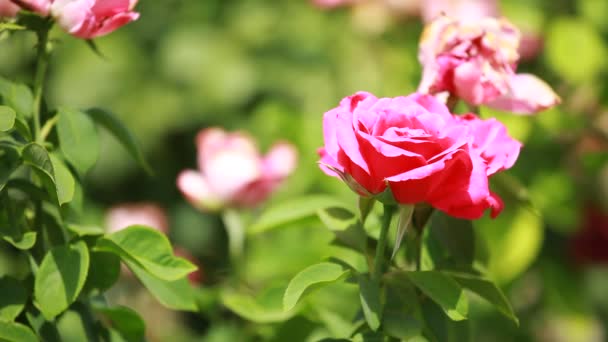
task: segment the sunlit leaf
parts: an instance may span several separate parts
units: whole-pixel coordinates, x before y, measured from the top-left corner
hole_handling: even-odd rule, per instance
[[[343,279],[349,275],[350,271],[345,269],[340,265],[332,263],[325,262],[313,265],[305,269],[296,275],[290,282],[285,292],[283,299],[283,307],[285,311],[292,310],[301,299],[313,290]]]
[[[89,116],[82,112],[67,108],[60,108],[57,113],[59,117],[57,124],[57,131],[60,143],[60,148],[67,160],[83,175],[96,163],[99,152],[99,143],[96,128],[94,123]]]
[[[196,271],[196,267],[186,259],[174,256],[172,247],[166,236],[155,229],[143,226],[134,225],[113,233],[109,234],[98,240],[97,245],[98,250],[110,252],[120,256],[123,261],[131,261],[136,263],[153,276],[161,279],[170,281],[179,279],[185,277],[190,273]]]
[[[450,319],[457,321],[463,320],[467,318],[468,310],[468,301],[460,285],[454,280],[447,275],[437,271],[413,271],[407,273],[408,279],[426,295],[440,306]]]
[[[248,229],[248,233],[253,234],[258,234],[306,218],[315,216],[318,210],[332,206],[340,205],[340,202],[336,199],[326,195],[309,195],[281,202],[274,206],[265,210],[254,224]]]
[[[52,319],[66,309],[76,300],[85,283],[89,268],[89,253],[86,244],[81,241],[71,245],[55,247],[48,252],[41,263],[35,280],[34,295],[37,304],[41,311],[47,319]]]

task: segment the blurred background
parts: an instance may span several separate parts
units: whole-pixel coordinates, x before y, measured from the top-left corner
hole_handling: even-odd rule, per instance
[[[111,292],[112,300],[135,308],[145,317],[150,341],[312,341],[342,333],[357,312],[358,300],[354,287],[344,284],[327,287],[309,298],[323,304],[325,311],[305,310],[297,316],[281,313],[281,287],[301,269],[326,257],[348,253],[328,245],[333,235],[315,219],[303,220],[283,228],[248,236],[245,260],[240,270],[243,283],[234,286],[251,297],[218,298],[218,284],[225,284],[230,272],[225,229],[219,216],[196,211],[182,197],[174,182],[182,169],[196,168],[195,134],[201,129],[212,126],[249,131],[264,152],[276,140],[285,139],[298,146],[300,166],[287,183],[253,216],[276,203],[304,194],[329,194],[354,204],[355,196],[339,180],[325,176],[318,168],[316,149],[322,145],[322,114],[354,91],[366,90],[382,98],[408,94],[416,90],[421,71],[417,58],[418,40],[423,27],[419,0],[370,0],[334,7],[304,0],[168,0],[139,2],[141,19],[96,42],[103,57],[92,52],[85,43],[54,31],[56,49],[47,86],[48,106],[105,107],[120,116],[140,141],[155,173],[151,178],[142,171],[119,144],[103,131],[99,132],[102,143],[101,159],[85,180],[86,222],[106,227],[108,208],[145,202],[166,221],[164,229],[181,251],[197,262],[202,270],[192,280],[200,289],[201,313],[180,313],[163,310],[128,274]],[[490,258],[489,273],[503,286],[519,317],[522,326],[517,327],[478,300],[472,306],[472,341],[605,341],[608,337],[608,83],[608,0],[511,0],[499,2],[499,12],[518,26],[524,35],[519,69],[529,71],[549,82],[562,98],[563,105],[534,116],[521,116],[482,109],[482,117],[495,116],[508,126],[510,134],[525,144],[516,166],[495,187],[517,189],[518,198],[505,198],[507,209],[496,221],[485,218],[474,223],[489,244]],[[0,74],[11,79],[30,80],[34,61],[34,37],[17,33],[0,41]],[[19,273],[10,246],[1,241],[0,273]],[[229,309],[225,302],[249,300],[247,310]]]

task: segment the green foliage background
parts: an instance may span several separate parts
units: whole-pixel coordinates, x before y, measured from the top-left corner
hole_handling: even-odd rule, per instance
[[[120,145],[102,131],[100,160],[86,179],[87,221],[100,226],[106,208],[124,202],[153,201],[167,209],[171,224],[170,238],[199,258],[205,277],[203,289],[222,281],[228,271],[226,237],[219,217],[194,211],[182,198],[174,183],[179,170],[195,167],[194,135],[202,128],[212,126],[246,130],[256,137],[263,151],[280,138],[296,143],[300,156],[298,171],[268,204],[267,208],[304,194],[328,193],[355,205],[355,196],[340,181],[326,176],[318,169],[316,149],[322,145],[321,115],[345,96],[362,89],[383,97],[408,94],[416,89],[421,69],[415,56],[422,25],[418,17],[405,18],[348,9],[321,11],[305,0],[275,1],[254,0],[142,1],[138,6],[142,19],[96,41],[104,58],[95,55],[83,42],[54,32],[57,47],[46,89],[53,107],[58,104],[80,108],[103,105],[119,115],[139,139],[156,175],[148,178]],[[540,75],[563,97],[563,105],[530,118],[484,110],[483,116],[497,116],[525,146],[517,164],[508,174],[530,190],[520,196],[531,201],[532,208],[515,198],[505,198],[508,208],[497,220],[483,219],[474,224],[489,243],[490,273],[502,284],[517,312],[522,326],[518,328],[481,302],[474,302],[470,315],[475,322],[472,341],[599,341],[608,337],[607,269],[603,266],[580,266],[573,259],[568,239],[582,226],[584,208],[593,203],[608,209],[608,113],[608,82],[606,77],[608,49],[607,1],[600,0],[509,0],[502,3],[503,14],[525,30],[539,30],[545,45],[539,56],[520,64],[520,69]],[[345,329],[358,306],[355,290],[349,285],[333,285],[310,296],[309,307],[321,302],[326,311],[306,310],[295,318],[281,312],[282,290],[292,276],[307,266],[335,254],[349,259],[348,252],[328,245],[333,235],[316,219],[311,218],[249,237],[243,272],[247,287],[223,299],[233,310],[221,309],[213,292],[201,291],[201,302],[208,306],[208,313],[185,315],[162,311],[129,283],[115,290],[116,301],[151,309],[143,311],[152,340],[240,341],[244,340],[297,341],[337,334]],[[14,35],[0,41],[0,74],[12,79],[28,80],[34,64],[33,36]],[[4,242],[0,247],[0,274],[19,274],[19,264],[11,256],[11,247]],[[262,323],[255,326],[239,317],[244,316]],[[600,149],[585,149],[590,139]],[[506,180],[495,187],[514,188]],[[258,300],[248,303],[243,292]]]

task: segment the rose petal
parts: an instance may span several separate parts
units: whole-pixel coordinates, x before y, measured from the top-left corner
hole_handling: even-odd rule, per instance
[[[213,211],[219,209],[224,203],[217,195],[213,193],[207,181],[199,172],[192,170],[185,170],[178,175],[177,182],[177,187],[192,205],[199,209]]]
[[[509,79],[509,92],[502,96],[487,104],[489,107],[501,110],[509,111],[520,114],[534,114],[559,104],[561,101],[560,97],[555,93],[549,85],[534,75],[528,74],[516,74]]]

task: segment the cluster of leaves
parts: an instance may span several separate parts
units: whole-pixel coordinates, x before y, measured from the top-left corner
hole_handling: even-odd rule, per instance
[[[103,293],[119,279],[122,261],[162,305],[172,309],[196,311],[193,291],[186,277],[196,267],[184,259],[176,257],[166,236],[151,228],[135,225],[107,235],[103,229],[80,224],[83,204],[82,180],[98,158],[99,144],[97,136],[97,127],[102,127],[115,136],[145,169],[149,169],[133,137],[125,126],[111,113],[98,109],[82,111],[70,108],[49,109],[42,105],[42,84],[38,80],[32,89],[27,85],[0,78],[0,237],[12,246],[17,259],[24,261],[16,273],[0,277],[0,340],[13,342],[65,340],[64,327],[68,321],[72,335],[75,325],[83,341],[138,341],[144,339],[145,323],[136,312],[126,307],[109,305]],[[39,66],[48,62],[47,41],[41,40],[42,52]],[[47,26],[35,26],[39,37],[46,35]],[[44,118],[42,127],[37,123]]]
[[[395,224],[393,251],[383,257],[392,260],[389,269],[377,280],[371,273],[374,247],[379,244],[371,226],[364,223],[367,212],[374,216],[373,203],[362,205],[359,213],[340,205],[336,201],[316,196],[305,199],[299,199],[297,203],[285,203],[265,213],[251,229],[256,233],[267,231],[316,212],[317,216],[334,235],[333,245],[348,249],[361,255],[368,263],[355,265],[351,262],[334,257],[304,269],[291,280],[284,293],[283,300],[283,310],[291,316],[298,313],[310,314],[310,303],[306,304],[308,295],[318,289],[342,282],[357,288],[360,300],[360,310],[350,323],[352,328],[347,336],[334,336],[349,340],[375,340],[379,338],[415,339],[433,341],[456,340],[463,336],[470,336],[468,318],[469,298],[485,300],[517,325],[518,320],[505,296],[497,284],[487,276],[485,271],[488,261],[488,252],[483,237],[478,234],[470,221],[455,219],[440,212],[434,212],[423,230],[407,229],[408,216],[412,216],[412,208],[403,208],[399,214],[399,224]],[[416,208],[414,215],[429,215],[427,208]],[[369,217],[367,221],[378,222],[374,217]],[[406,248],[399,248],[402,241]],[[243,311],[236,305],[236,311]],[[290,211],[287,207],[298,208]]]

